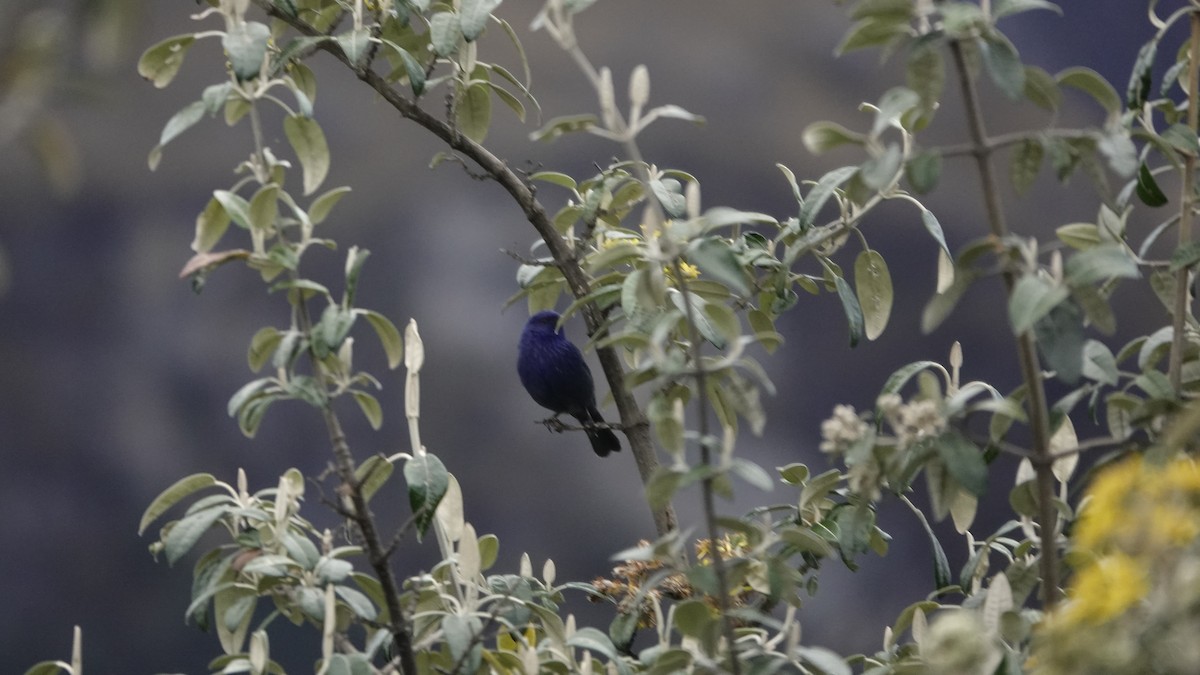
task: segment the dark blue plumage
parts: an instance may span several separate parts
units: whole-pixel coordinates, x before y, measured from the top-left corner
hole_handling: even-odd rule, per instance
[[[595,404],[594,385],[590,371],[579,349],[565,337],[562,330],[555,330],[560,315],[552,311],[542,311],[528,319],[519,342],[517,368],[520,380],[535,402],[557,414],[565,413],[574,417],[584,426],[605,423]],[[586,429],[586,433],[596,454],[602,457],[620,449],[620,441],[611,429]]]

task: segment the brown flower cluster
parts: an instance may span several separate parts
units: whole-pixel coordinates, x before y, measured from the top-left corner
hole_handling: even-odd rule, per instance
[[[591,602],[614,601],[620,614],[639,614],[638,628],[648,628],[656,626],[655,604],[662,599],[679,601],[701,595],[691,584],[683,572],[673,573],[658,581],[651,587],[646,587],[652,578],[666,567],[660,560],[627,560],[613,568],[610,578],[598,577],[591,582],[595,593],[590,598]],[[727,535],[717,541],[717,546],[724,560],[741,555],[745,546],[744,536],[735,541]],[[701,539],[694,544],[698,562],[702,565],[711,564],[711,540]],[[747,595],[752,592],[748,586],[730,592],[733,606],[742,606],[746,604]],[[705,600],[715,609],[718,605],[715,599],[704,595]],[[637,544],[642,548],[650,548],[650,542],[643,540]]]

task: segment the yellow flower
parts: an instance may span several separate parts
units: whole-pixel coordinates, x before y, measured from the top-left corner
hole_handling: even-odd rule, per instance
[[[1067,588],[1067,600],[1041,622],[1035,638],[1033,668],[1038,675],[1123,675],[1127,673],[1200,673],[1200,649],[1180,648],[1192,644],[1200,618],[1200,493],[1200,468],[1192,458],[1180,457],[1160,465],[1134,455],[1103,468],[1089,486],[1071,537],[1076,571]]]
[[[610,234],[603,237],[600,243],[600,248],[604,250],[609,250],[624,245],[636,246],[641,240],[632,236],[614,236]]]
[[[1191,459],[1181,458],[1162,466],[1146,465],[1138,455],[1102,470],[1088,491],[1088,499],[1081,512],[1074,539],[1078,547],[1086,551],[1101,554],[1113,549],[1137,556],[1157,556],[1167,550],[1190,544],[1200,536],[1200,470]]]
[[[744,534],[726,534],[717,541],[717,549],[723,560],[744,555],[748,551],[749,543]],[[700,539],[695,542],[695,549],[697,560],[700,564],[706,565],[711,563],[711,551],[712,539]]]
[[[683,277],[687,280],[697,279],[700,275],[700,271],[698,267],[681,260],[679,264]],[[663,270],[664,274],[669,280],[674,281],[674,271],[672,266],[664,266]]]
[[[1062,620],[1069,623],[1086,623],[1097,624],[1105,622],[1121,614],[1145,597],[1148,589],[1146,573],[1141,563],[1129,556],[1121,553],[1116,553],[1091,563],[1077,573],[1070,586],[1070,599],[1063,612]]]
[[[672,221],[668,219],[662,222],[662,223],[658,228],[654,228],[651,233],[649,226],[645,223],[640,224],[640,228],[644,235],[650,235],[656,239],[660,237],[662,232],[670,228]]]

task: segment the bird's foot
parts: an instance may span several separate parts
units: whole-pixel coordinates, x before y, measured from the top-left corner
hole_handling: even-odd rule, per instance
[[[594,431],[605,430],[622,431],[626,428],[623,424],[603,422],[599,423],[591,422],[580,422],[578,426],[564,422],[556,416],[534,422],[544,426],[550,431],[556,433],[562,433],[568,431]]]

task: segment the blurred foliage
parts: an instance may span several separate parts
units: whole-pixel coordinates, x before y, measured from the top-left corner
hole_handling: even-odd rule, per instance
[[[68,197],[77,191],[83,178],[82,157],[69,127],[58,109],[72,93],[88,88],[89,80],[108,73],[121,64],[130,43],[128,39],[135,21],[140,18],[142,0],[101,0],[65,2],[40,2],[25,0],[7,0],[0,8],[0,150],[9,160],[10,171],[34,160],[52,191],[59,197]],[[4,294],[11,280],[10,263],[0,241],[0,295]]]

